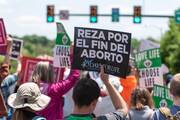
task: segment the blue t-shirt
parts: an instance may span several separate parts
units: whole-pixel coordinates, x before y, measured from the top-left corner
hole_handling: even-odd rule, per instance
[[[8,113],[7,120],[11,120],[12,114],[13,113],[13,109],[7,104],[7,100],[10,94],[10,87],[15,84],[18,79],[18,77],[16,73],[15,74],[9,75],[6,77],[5,78],[0,85],[0,89],[1,89],[4,100],[8,109]],[[4,118],[0,118],[0,120],[6,120]]]
[[[153,119],[151,120],[166,120],[165,116],[158,110],[156,111],[155,111],[153,115]],[[179,110],[180,112],[180,106],[173,105],[170,109],[172,115],[176,114]],[[179,117],[180,119],[180,115],[179,113]]]
[[[6,77],[5,78],[2,82],[1,84],[1,88],[4,99],[6,103],[7,106],[7,100],[10,94],[10,87],[15,84],[18,79],[18,78],[17,74],[11,74],[13,75],[9,75]]]

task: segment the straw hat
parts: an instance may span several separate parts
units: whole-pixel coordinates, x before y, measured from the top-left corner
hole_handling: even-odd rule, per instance
[[[46,107],[49,103],[50,101],[50,97],[47,96],[43,94],[41,94],[40,90],[37,84],[36,84],[32,82],[28,82],[23,84],[18,88],[17,93],[11,94],[8,99],[8,104],[12,107],[16,109],[18,108],[22,108],[29,107],[33,110],[36,111],[40,111]]]

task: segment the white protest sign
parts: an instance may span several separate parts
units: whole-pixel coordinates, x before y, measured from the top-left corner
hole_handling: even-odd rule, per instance
[[[160,50],[159,48],[155,48],[155,49],[146,50],[142,52],[137,53],[135,56],[136,67],[138,68],[139,72],[139,86],[141,87],[152,88],[154,84],[163,85],[163,77],[161,69],[161,61]]]
[[[71,62],[70,61],[70,46],[60,45],[56,45],[54,49],[54,56],[53,63],[54,67],[70,67]]]
[[[13,38],[12,45],[11,55],[11,59],[13,59],[17,60],[17,59],[20,54],[22,50],[23,42],[24,41],[19,39]]]

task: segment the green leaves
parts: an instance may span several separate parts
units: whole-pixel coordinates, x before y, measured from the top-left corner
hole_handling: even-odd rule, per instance
[[[172,73],[176,73],[180,72],[180,67],[179,69],[180,63],[180,25],[175,24],[174,20],[171,19],[169,23],[169,29],[164,35],[161,39],[161,47],[162,61],[166,64],[167,64],[170,69],[170,70]]]

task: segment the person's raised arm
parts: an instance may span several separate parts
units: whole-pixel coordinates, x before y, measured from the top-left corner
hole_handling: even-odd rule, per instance
[[[100,75],[102,80],[106,87],[108,91],[113,104],[116,110],[120,110],[121,111],[126,115],[127,115],[128,109],[127,105],[126,104],[126,103],[122,97],[119,93],[109,81],[109,77],[108,75],[104,73],[104,69],[102,65],[101,67],[101,70]]]
[[[69,76],[64,80],[60,80],[56,83],[53,84],[51,88],[53,92],[51,93],[57,93],[55,94],[59,93],[57,94],[62,95],[69,91],[75,84],[76,82],[79,78],[80,74],[79,70],[71,69]],[[73,47],[71,44],[70,51],[70,59],[72,65],[73,57]]]
[[[4,59],[3,64],[10,64],[10,57],[12,46],[12,38],[9,36],[7,36],[7,45],[6,54]]]
[[[21,53],[18,57],[18,62],[17,60],[18,65],[17,66],[16,73],[15,73],[17,76],[17,80],[16,85],[14,91],[15,92],[17,92],[17,90],[19,87],[21,83],[20,82],[22,76],[21,73],[22,75],[21,71],[22,67],[21,61],[22,63],[21,59],[22,61],[22,57]]]
[[[22,56],[21,53],[18,57],[17,62],[18,64],[16,70],[16,74],[19,75],[21,71],[22,67],[21,60]]]

